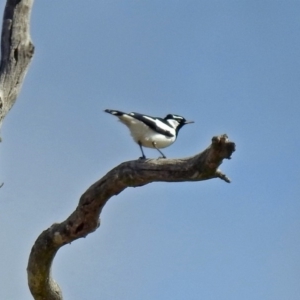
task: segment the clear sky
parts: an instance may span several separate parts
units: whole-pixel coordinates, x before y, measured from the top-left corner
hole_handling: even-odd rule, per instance
[[[0,190],[0,226],[1,250],[0,273],[0,299],[19,300],[32,299],[27,286],[26,269],[29,252],[38,235],[55,222],[63,221],[75,208],[82,193],[93,183],[121,162],[138,158],[141,152],[129,135],[128,130],[113,117],[102,111],[107,108],[139,112],[162,117],[169,113],[179,114],[196,122],[183,128],[176,143],[163,151],[168,158],[188,157],[205,149],[214,135],[226,133],[238,146],[230,161],[224,161],[220,169],[232,179],[231,185],[217,179],[194,183],[154,183],[141,188],[128,189],[110,200],[101,214],[101,226],[95,233],[62,248],[54,260],[53,275],[61,286],[66,299],[112,300],[182,300],[300,300],[300,186],[299,133],[300,89],[300,1],[174,1],[167,0],[135,1],[63,1],[35,1],[32,15],[32,38],[36,48],[35,55],[17,102],[5,120],[1,134],[3,141],[0,146],[0,181],[5,183]],[[146,155],[154,158],[158,156],[157,150],[145,149]]]

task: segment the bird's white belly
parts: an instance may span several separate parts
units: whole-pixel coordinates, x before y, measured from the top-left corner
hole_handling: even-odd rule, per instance
[[[174,137],[167,137],[161,134],[155,132],[151,130],[149,130],[149,134],[142,135],[138,137],[137,135],[137,137],[132,134],[133,138],[138,144],[139,141],[142,145],[142,146],[150,148],[156,148],[153,146],[153,142],[155,142],[157,148],[164,148],[169,146],[174,143],[176,138]]]
[[[162,134],[156,132],[141,122],[137,120],[130,120],[130,122],[124,122],[122,119],[121,121],[127,125],[135,142],[137,143],[141,142],[142,146],[150,148],[156,148],[153,146],[153,142],[155,142],[157,148],[164,148],[169,146],[176,141],[176,136],[170,137],[168,137]]]

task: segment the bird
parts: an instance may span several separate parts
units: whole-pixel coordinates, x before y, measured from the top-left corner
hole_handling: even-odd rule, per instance
[[[129,128],[131,135],[136,143],[138,144],[142,153],[142,157],[139,159],[146,159],[143,149],[143,147],[154,148],[159,151],[163,158],[167,158],[160,149],[167,147],[174,143],[178,135],[179,130],[186,124],[194,123],[194,121],[188,121],[183,117],[179,115],[173,114],[169,114],[164,118],[154,117],[147,115],[135,112],[127,113],[117,110],[105,109],[104,112],[108,113],[115,116],[119,118],[119,120]]]

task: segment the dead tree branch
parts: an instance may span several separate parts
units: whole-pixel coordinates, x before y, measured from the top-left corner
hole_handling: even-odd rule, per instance
[[[34,47],[31,41],[30,34],[30,15],[33,4],[33,0],[7,0],[4,12],[1,39],[1,52],[0,75],[0,130],[5,117],[14,104],[22,86],[23,81],[34,53]]]
[[[192,157],[181,159],[156,159],[138,160],[125,162],[110,171],[106,175],[91,186],[88,189],[81,197],[78,205],[74,212],[63,222],[54,224],[49,228],[41,233],[32,248],[27,268],[28,274],[28,283],[34,299],[39,300],[45,299],[50,300],[62,300],[62,294],[59,287],[51,276],[51,266],[55,256],[59,248],[79,238],[85,237],[90,233],[96,230],[100,224],[99,216],[105,204],[112,196],[117,195],[128,187],[139,187],[154,182],[172,182],[199,181],[217,178],[230,182],[226,175],[221,172],[218,168],[224,159],[229,159],[235,149],[235,144],[229,141],[226,135],[212,138],[212,144],[203,152]]]

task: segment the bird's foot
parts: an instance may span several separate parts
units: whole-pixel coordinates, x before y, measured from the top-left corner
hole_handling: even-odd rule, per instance
[[[166,159],[168,157],[164,156],[160,156],[160,157],[157,158],[159,159]]]
[[[140,158],[139,156],[139,160],[145,160],[147,158],[145,156],[141,156]]]

